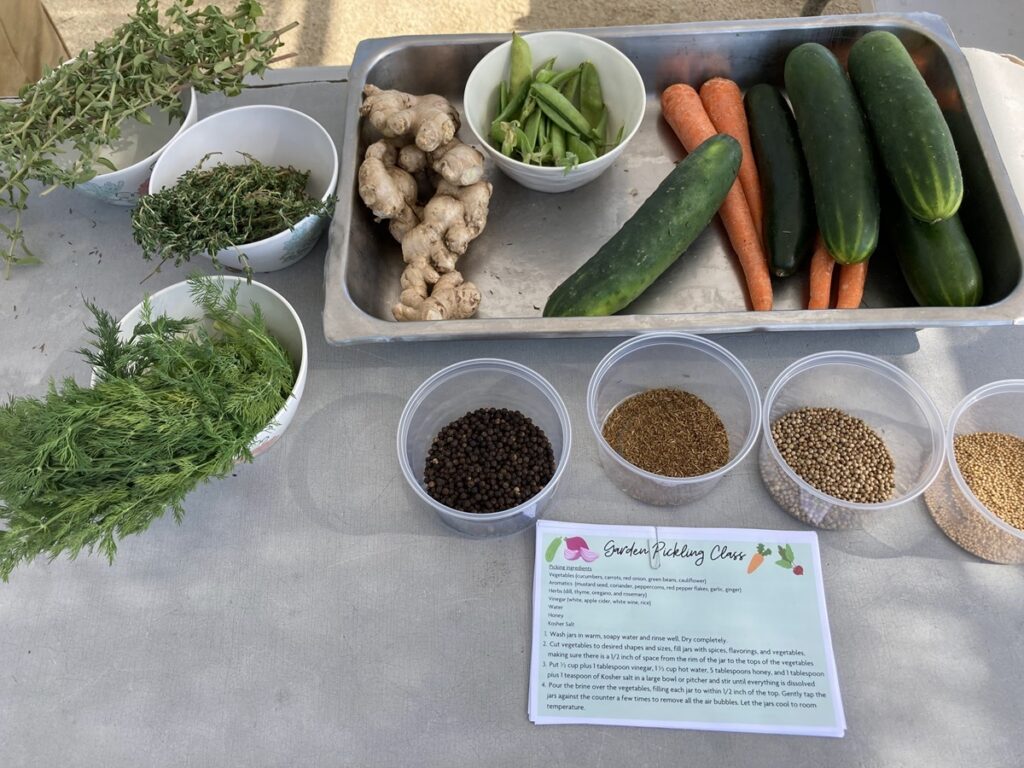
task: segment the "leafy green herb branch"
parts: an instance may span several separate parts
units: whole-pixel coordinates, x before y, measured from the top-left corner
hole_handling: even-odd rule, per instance
[[[0,249],[7,278],[13,265],[41,262],[26,245],[21,219],[31,192],[27,182],[38,182],[45,186],[44,194],[61,185],[72,187],[89,180],[105,170],[117,170],[103,152],[121,136],[121,126],[126,120],[151,121],[145,110],[155,104],[173,120],[182,120],[184,111],[179,92],[192,85],[200,94],[219,91],[231,96],[241,93],[245,76],[262,74],[271,63],[286,58],[273,56],[283,43],[281,37],[298,23],[262,32],[257,23],[264,11],[256,0],[242,0],[230,14],[215,6],[194,7],[194,0],[174,0],[164,13],[165,23],[161,23],[158,0],[139,0],[134,14],[107,39],[22,89],[19,101],[0,102],[0,233],[7,242]]]
[[[192,300],[202,311],[203,319],[155,317],[148,302],[130,340],[119,339],[119,325],[110,314],[89,304],[95,319],[92,346],[79,352],[98,374],[95,386],[81,387],[71,378],[52,383],[43,398],[13,398],[0,408],[0,543],[0,579],[7,580],[14,567],[43,553],[52,558],[97,549],[113,562],[119,538],[141,532],[169,509],[180,523],[185,496],[199,484],[228,474],[238,460],[251,461],[250,442],[274,420],[293,388],[296,370],[286,351],[268,331],[258,305],[239,307],[237,284],[228,291],[216,277],[190,278]]]

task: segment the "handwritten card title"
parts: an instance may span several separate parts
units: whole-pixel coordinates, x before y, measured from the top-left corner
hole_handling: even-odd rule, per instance
[[[702,566],[706,560],[711,561],[723,560],[742,561],[747,558],[747,553],[730,549],[726,544],[714,544],[708,551],[701,547],[694,547],[686,543],[659,541],[652,545],[648,543],[638,543],[635,539],[627,544],[620,544],[612,539],[607,541],[604,547],[604,555],[609,558],[621,556],[630,557],[642,556],[647,557],[657,556],[691,560],[695,566]]]

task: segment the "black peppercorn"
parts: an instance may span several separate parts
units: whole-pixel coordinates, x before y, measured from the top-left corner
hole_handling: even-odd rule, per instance
[[[473,513],[492,513],[517,506],[538,493],[550,481],[555,469],[555,460],[551,443],[542,430],[520,412],[508,409],[482,408],[468,413],[444,427],[434,439],[425,462],[424,482],[429,495],[441,503],[458,510]]]

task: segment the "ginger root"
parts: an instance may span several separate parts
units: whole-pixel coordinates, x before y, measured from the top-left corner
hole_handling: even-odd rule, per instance
[[[367,149],[363,161],[358,170],[358,193],[377,219],[393,219],[402,215],[410,207],[416,203],[417,193],[416,181],[410,172],[398,166],[399,151],[392,143],[382,140],[370,145]]]
[[[400,300],[391,310],[396,320],[436,320],[469,318],[477,311],[481,292],[455,269],[457,261],[485,228],[493,186],[484,180],[484,158],[478,150],[454,137],[459,125],[459,114],[444,98],[434,95],[414,96],[397,91],[385,91],[368,84],[364,90],[365,99],[360,111],[386,137],[368,146],[358,174],[360,196],[378,220],[388,220],[391,234],[401,244],[405,269],[402,275]],[[420,208],[417,190],[429,181],[430,199]]]
[[[363,88],[364,100],[360,108],[360,115],[367,117],[371,125],[387,137],[412,137],[416,145],[426,153],[452,141],[460,125],[458,111],[443,97],[432,94],[417,96],[394,90],[385,91],[369,83]]]
[[[440,277],[427,296],[419,289],[408,288],[402,292],[401,300],[393,309],[394,318],[399,321],[418,320],[440,320],[469,318],[476,312],[480,302],[480,292],[470,283],[464,282],[460,272],[452,271]],[[409,271],[408,267],[403,277],[403,286]]]

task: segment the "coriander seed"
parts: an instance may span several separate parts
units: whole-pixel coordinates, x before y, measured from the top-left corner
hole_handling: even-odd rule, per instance
[[[895,490],[894,462],[882,438],[864,421],[835,408],[804,407],[790,412],[775,420],[771,428],[772,438],[787,465],[806,482],[821,492],[842,500],[858,503],[881,503],[892,498]]]

